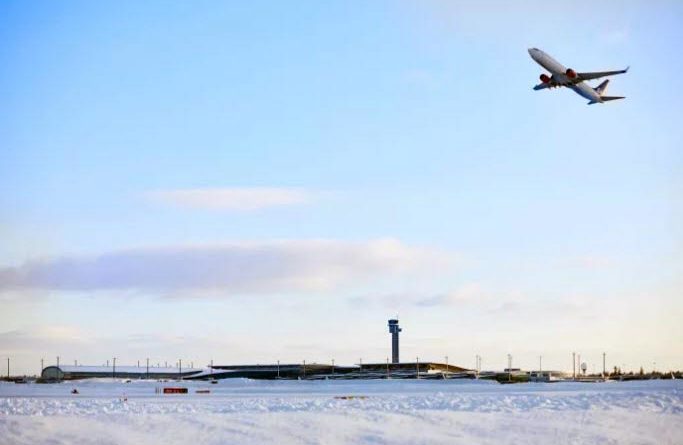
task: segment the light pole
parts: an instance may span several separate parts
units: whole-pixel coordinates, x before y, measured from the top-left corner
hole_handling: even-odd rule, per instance
[[[418,379],[420,378],[419,361],[419,357],[416,357],[416,378]]]
[[[332,366],[332,373],[334,376],[335,370],[335,360],[333,359],[331,360]]]
[[[573,374],[573,379],[576,379],[576,359],[575,357],[576,353],[574,352],[572,352],[573,371],[572,376]]]
[[[114,357],[113,360],[113,371],[112,375],[115,380],[116,363],[116,357]]]
[[[606,354],[607,353],[603,352],[603,378],[605,377],[606,373]]]
[[[44,360],[45,359],[41,358],[41,377],[42,375],[42,371],[44,368]]]
[[[303,360],[303,376],[305,380],[306,377],[306,362],[307,361]]]
[[[279,380],[280,376],[280,362],[281,361],[277,360],[277,377]]]
[[[182,359],[179,359],[179,380],[182,380]]]
[[[512,355],[510,354],[508,354],[508,379],[509,383],[511,381],[512,363]]]
[[[577,364],[579,369],[579,373],[581,376],[581,355],[579,354],[577,354]]]
[[[539,359],[539,377],[541,372],[542,374],[542,357],[540,354]]]
[[[146,358],[146,378],[149,379],[149,358]]]

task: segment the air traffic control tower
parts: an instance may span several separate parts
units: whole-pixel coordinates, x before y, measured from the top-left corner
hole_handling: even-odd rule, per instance
[[[399,363],[399,333],[402,331],[398,324],[400,320],[396,319],[389,319],[388,322],[389,331],[392,335],[392,363]]]

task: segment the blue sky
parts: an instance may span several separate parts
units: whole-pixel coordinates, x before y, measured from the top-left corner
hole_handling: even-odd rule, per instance
[[[215,2],[2,2],[0,14],[0,356],[14,358],[18,370],[36,373],[41,356],[98,364],[115,355],[128,364],[141,359],[244,363],[280,360],[349,363],[385,359],[389,348],[386,319],[398,313],[404,326],[403,357],[453,361],[473,367],[475,354],[484,356],[484,367],[503,368],[510,352],[520,366],[534,367],[542,354],[548,366],[568,370],[575,350],[597,367],[602,351],[608,351],[608,364],[683,368],[683,313],[682,96],[675,77],[683,68],[678,42],[683,41],[683,6],[677,2],[575,3],[572,7],[533,3],[514,7],[494,0],[481,2],[250,2],[246,4]],[[609,93],[627,96],[627,100],[589,107],[570,90],[531,91],[543,71],[526,53],[536,45],[579,72],[632,67],[628,75],[613,77]]]

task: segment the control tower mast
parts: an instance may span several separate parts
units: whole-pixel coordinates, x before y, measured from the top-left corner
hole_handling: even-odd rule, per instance
[[[389,319],[388,322],[389,331],[392,335],[392,363],[399,363],[399,333],[403,330],[399,326],[399,319]]]

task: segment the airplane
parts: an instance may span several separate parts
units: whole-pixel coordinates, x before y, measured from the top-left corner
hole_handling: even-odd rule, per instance
[[[610,101],[624,99],[624,96],[607,96],[605,95],[609,79],[606,80],[597,87],[593,88],[584,82],[586,81],[628,72],[629,67],[622,70],[599,72],[577,72],[570,68],[566,68],[549,55],[538,48],[530,48],[528,51],[532,59],[552,74],[550,76],[544,73],[540,75],[541,83],[533,87],[534,90],[540,90],[544,89],[564,86],[569,88],[579,95],[589,100],[588,105]]]

